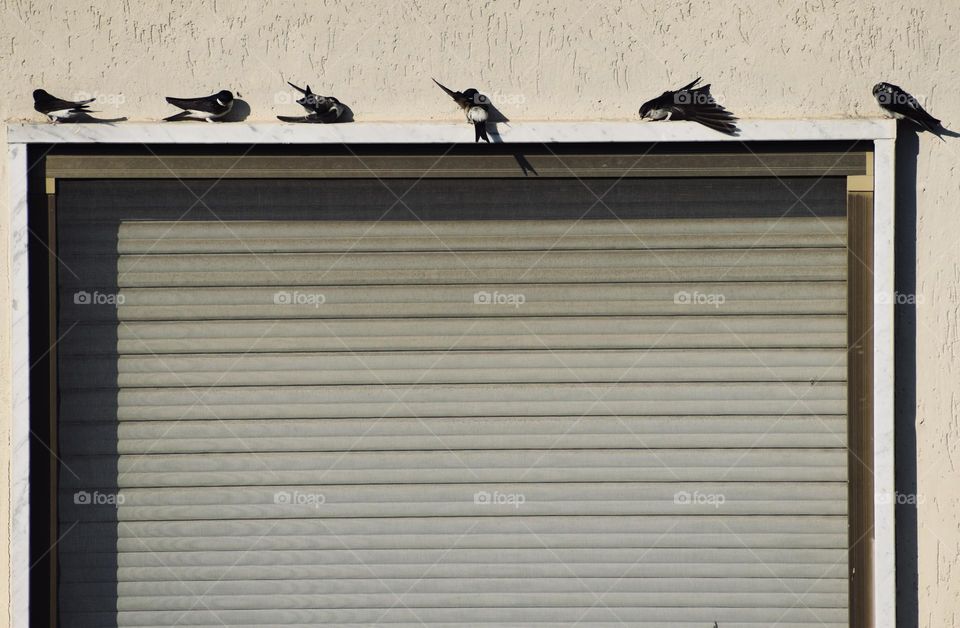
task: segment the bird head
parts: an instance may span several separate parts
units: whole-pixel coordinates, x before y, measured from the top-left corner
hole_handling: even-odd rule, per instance
[[[306,85],[304,91],[303,89],[304,96],[296,101],[296,103],[306,108],[316,108],[322,98],[313,93],[309,85]]]
[[[489,97],[481,93],[476,88],[469,88],[463,92],[463,96],[469,101],[471,105],[483,106],[487,106],[491,103]]]
[[[892,87],[889,83],[883,82],[879,82],[873,86],[872,91],[873,95],[876,96],[880,93],[884,92],[888,92],[892,91]]]
[[[650,114],[652,110],[656,108],[657,102],[664,96],[669,95],[665,92],[661,97],[644,102],[639,109],[639,113],[642,119],[646,119],[651,117]]]
[[[231,103],[234,99],[234,95],[230,91],[226,90],[220,90],[216,95],[216,100],[220,105],[225,106]]]
[[[49,93],[42,89],[35,89],[32,94],[35,101],[46,97],[50,97]]]

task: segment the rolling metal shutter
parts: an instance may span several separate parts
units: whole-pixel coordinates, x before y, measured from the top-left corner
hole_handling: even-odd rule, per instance
[[[69,472],[61,472],[61,529],[76,521],[61,550],[60,615],[64,626],[314,626],[319,625],[676,626],[847,626],[847,573],[846,220],[843,216],[586,220],[353,221],[349,220],[126,220],[104,237],[95,212],[78,219],[78,260],[93,240],[111,242],[118,256],[86,261],[113,275],[121,303],[65,347],[79,358],[61,370],[62,404],[70,406],[60,443]],[[98,309],[66,300],[84,283],[64,279],[64,327]],[[94,491],[90,478],[120,505],[92,508],[71,496]],[[115,390],[115,417],[102,415],[103,389]],[[113,329],[116,344],[98,352],[89,345]],[[97,444],[114,442],[115,456]]]

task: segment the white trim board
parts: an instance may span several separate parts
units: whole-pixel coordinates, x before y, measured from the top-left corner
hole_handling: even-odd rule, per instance
[[[28,626],[29,534],[29,386],[27,229],[26,144],[94,144],[98,143],[157,144],[365,144],[472,143],[472,132],[466,124],[442,123],[355,123],[328,125],[265,123],[122,123],[114,125],[96,124],[10,124],[7,156],[11,226],[8,243],[11,267],[11,371],[13,375],[11,492],[11,625]],[[588,122],[527,122],[500,126],[502,141],[539,143],[638,142],[847,141],[856,140],[875,141],[874,246],[874,290],[877,295],[894,293],[894,199],[896,122],[892,120],[781,120],[777,121],[742,121],[742,135],[734,139],[692,123]],[[874,310],[874,456],[875,496],[874,559],[875,573],[874,610],[876,628],[896,628],[894,496],[894,356],[892,299],[876,299]]]
[[[889,298],[874,298],[873,329],[874,363],[873,367],[874,451],[873,469],[875,489],[873,544],[874,570],[874,614],[876,628],[896,628],[895,516],[895,481],[894,450],[895,417],[894,406],[894,300],[888,297],[894,294],[895,216],[895,139],[883,139],[874,142],[875,189],[874,194],[874,258],[873,262],[874,294]]]
[[[437,122],[367,122],[332,124],[250,123],[158,122],[154,123],[79,124],[10,124],[7,133],[9,143],[57,143],[236,144],[315,144],[346,143],[350,144],[473,143],[473,131],[467,123]],[[741,135],[732,137],[691,122],[522,122],[491,125],[491,140],[505,143],[680,142],[805,141],[894,139],[896,131],[895,121],[884,119],[862,119],[858,120],[749,120],[740,122]]]
[[[29,318],[28,305],[29,288],[28,269],[27,152],[26,146],[10,144],[7,151],[8,201],[10,205],[10,225],[8,245],[8,262],[10,270],[10,360],[8,367],[12,380],[10,443],[11,452],[9,497],[10,517],[10,626],[28,626],[30,553],[29,538],[30,506],[29,498],[30,434],[29,400],[30,386]]]

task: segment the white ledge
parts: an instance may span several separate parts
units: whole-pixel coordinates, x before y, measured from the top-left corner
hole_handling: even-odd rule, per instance
[[[11,123],[7,128],[8,143],[87,144],[91,143],[138,144],[273,144],[473,143],[473,131],[467,123],[437,122],[357,122],[328,125],[276,123],[210,123],[198,122],[152,123],[123,122],[114,124],[92,123],[51,124],[47,123]],[[737,137],[728,136],[691,122],[521,122],[491,125],[491,139],[495,142],[511,143],[594,142],[719,142],[774,141],[871,140],[896,138],[895,120],[881,119],[811,119],[807,120],[746,120],[739,123],[742,133]]]

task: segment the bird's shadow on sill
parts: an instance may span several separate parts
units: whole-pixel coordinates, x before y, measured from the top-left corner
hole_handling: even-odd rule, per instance
[[[60,121],[59,124],[111,124],[126,121],[128,117],[104,118],[96,117],[86,113],[82,113],[77,115],[70,119]]]
[[[247,119],[251,113],[251,107],[244,99],[235,98],[231,110],[227,115],[220,119],[221,122],[241,122]]]

